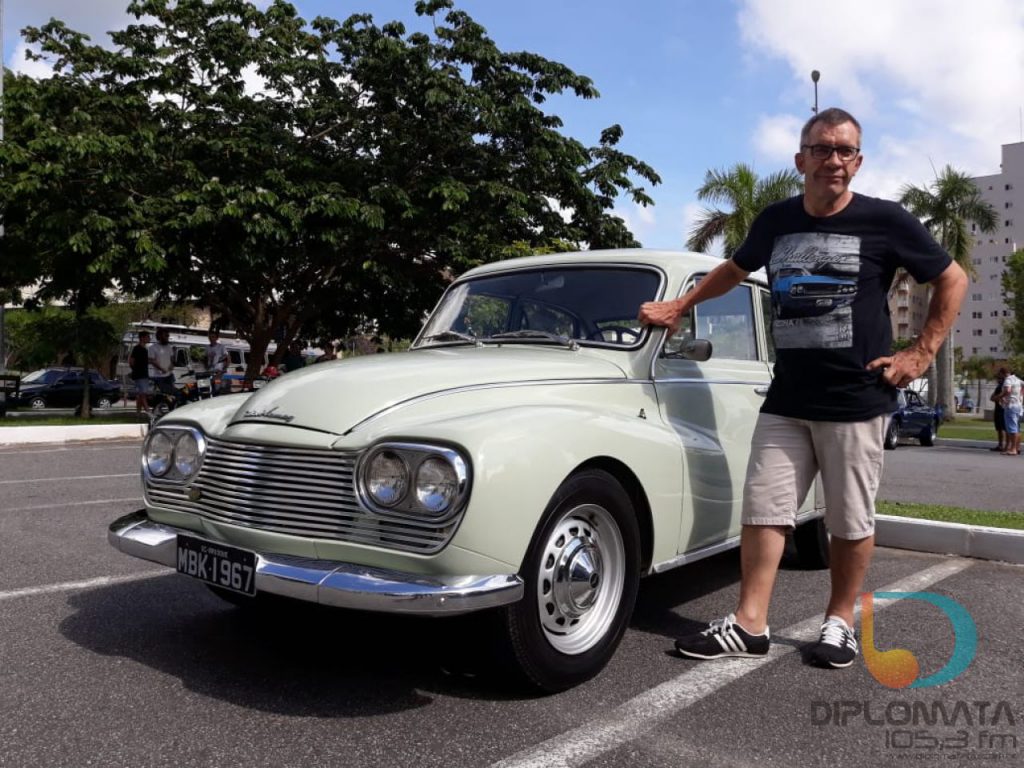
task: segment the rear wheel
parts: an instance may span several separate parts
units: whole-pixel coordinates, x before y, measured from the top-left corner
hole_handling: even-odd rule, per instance
[[[521,571],[525,584],[525,598],[504,610],[504,622],[513,655],[522,673],[533,686],[550,693],[564,690],[585,681],[600,672],[616,650],[632,613],[639,583],[640,551],[639,527],[628,495],[612,476],[600,470],[587,470],[570,477],[555,494],[531,543]]]
[[[887,450],[892,450],[897,447],[899,438],[899,426],[895,420],[891,420],[884,439],[884,448]]]
[[[920,432],[919,439],[921,445],[928,447],[934,446],[937,435],[937,430],[935,424],[933,423]]]
[[[799,563],[804,569],[824,569],[830,566],[830,546],[828,532],[823,518],[817,518],[801,524],[796,527],[793,537]]]

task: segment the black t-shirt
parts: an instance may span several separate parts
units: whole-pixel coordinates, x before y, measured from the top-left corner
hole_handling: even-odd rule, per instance
[[[131,378],[134,380],[148,378],[148,349],[140,344],[134,347],[130,354],[129,361],[131,373]]]
[[[904,268],[918,283],[930,282],[946,269],[952,260],[915,217],[894,202],[855,194],[845,209],[829,217],[813,217],[804,210],[802,195],[767,207],[754,222],[747,238],[732,259],[745,272],[767,267],[773,311],[772,331],[776,352],[774,375],[762,412],[809,420],[846,422],[865,420],[895,410],[896,391],[881,379],[881,371],[866,371],[867,362],[891,353],[892,336],[887,296],[897,268]]]

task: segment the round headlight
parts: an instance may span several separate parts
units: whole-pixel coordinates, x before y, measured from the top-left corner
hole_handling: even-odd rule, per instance
[[[429,512],[436,514],[444,511],[450,506],[458,491],[458,478],[454,469],[450,463],[439,458],[431,457],[424,461],[418,468],[416,476],[416,496],[419,504]]]
[[[158,477],[165,475],[171,467],[174,446],[174,442],[167,433],[159,431],[152,435],[147,444],[145,456],[146,465],[151,474]]]
[[[366,475],[366,488],[373,501],[381,506],[390,507],[400,502],[405,495],[409,484],[409,472],[405,463],[397,453],[389,450],[384,450],[377,454],[370,463]]]
[[[174,466],[183,478],[189,478],[198,470],[201,456],[199,444],[192,432],[184,432],[177,441],[174,451]]]

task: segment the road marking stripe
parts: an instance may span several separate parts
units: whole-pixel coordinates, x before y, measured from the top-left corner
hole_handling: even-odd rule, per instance
[[[158,571],[149,571],[137,574],[114,577],[100,577],[81,581],[60,583],[38,586],[0,592],[0,601],[30,596],[82,590],[143,580],[165,575],[174,572],[165,569]]]
[[[760,659],[732,658],[699,662],[685,672],[627,701],[604,716],[584,726],[563,733],[493,764],[490,768],[569,768],[582,765],[600,755],[615,749],[653,729],[658,724],[730,683],[760,669],[763,665],[798,651],[797,643],[792,645],[775,642],[771,646],[768,657]],[[973,565],[971,560],[957,558],[948,560],[876,590],[905,592],[920,591]],[[821,618],[814,617],[790,626],[774,636],[776,640],[793,638],[803,642],[816,636],[820,628]],[[885,609],[897,601],[876,602],[875,610]]]
[[[142,503],[142,497],[128,497],[124,498],[105,499],[88,501],[69,501],[56,504],[38,505],[13,508],[4,508],[0,507],[0,512],[12,512],[29,511],[82,506],[104,504],[131,502]]]
[[[75,480],[107,479],[111,478],[140,477],[140,472],[134,472],[132,473],[84,476],[44,478],[9,480],[0,480],[0,485],[4,485],[24,483],[59,482]]]

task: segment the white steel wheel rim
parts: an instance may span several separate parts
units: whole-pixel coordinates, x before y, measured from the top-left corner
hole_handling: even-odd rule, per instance
[[[583,654],[605,637],[617,615],[624,587],[626,567],[625,548],[620,530],[613,516],[603,506],[584,504],[569,510],[552,529],[545,542],[538,567],[536,595],[542,629],[549,644],[559,652],[569,655]]]

